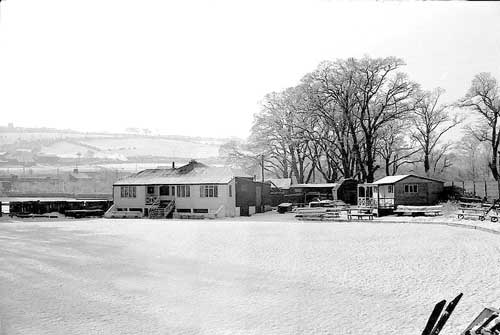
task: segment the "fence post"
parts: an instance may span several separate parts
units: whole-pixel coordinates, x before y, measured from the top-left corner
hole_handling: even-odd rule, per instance
[[[473,195],[476,196],[476,185],[474,179],[473,182]]]
[[[462,183],[463,197],[465,194],[465,183],[462,179]]]
[[[487,198],[488,197],[487,186],[486,180],[484,180],[484,184],[485,198]]]

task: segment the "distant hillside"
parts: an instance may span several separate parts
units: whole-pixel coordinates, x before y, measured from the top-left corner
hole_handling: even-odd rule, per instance
[[[62,130],[43,128],[16,128],[0,127],[0,142],[3,150],[8,150],[20,148],[31,149],[44,154],[53,155],[63,158],[89,158],[118,160],[125,161],[131,158],[145,157],[182,158],[189,159],[193,158],[202,159],[218,156],[220,146],[231,139],[225,138],[215,138],[193,137],[174,135],[154,135],[102,133],[85,133],[68,130]]]

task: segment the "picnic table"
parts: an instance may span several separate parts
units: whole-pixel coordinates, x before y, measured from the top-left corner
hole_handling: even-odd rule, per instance
[[[357,220],[361,220],[365,218],[369,220],[373,220],[373,216],[374,216],[373,212],[373,208],[369,207],[353,207],[348,209],[347,210],[347,216],[348,220],[353,220],[353,218],[356,218]]]

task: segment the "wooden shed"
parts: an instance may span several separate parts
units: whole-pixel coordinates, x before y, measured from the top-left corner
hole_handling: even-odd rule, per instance
[[[286,202],[285,195],[289,193],[291,185],[291,178],[279,178],[281,179],[275,178],[277,179],[269,179],[265,181],[270,184],[270,192],[271,206],[275,207],[282,203]]]
[[[438,202],[442,194],[444,187],[444,182],[436,179],[414,175],[397,175],[393,176],[388,176],[372,183],[358,184],[358,205],[371,207],[384,210],[393,210],[399,205],[413,205],[418,206],[433,205]]]
[[[357,191],[356,193],[357,182],[353,179],[344,179],[334,183],[310,184],[292,184],[290,187],[290,192],[284,197],[289,200],[286,202],[299,203],[307,203],[316,199],[325,200],[341,200],[349,204],[356,204],[356,200]]]
[[[357,204],[357,189],[358,181],[349,178],[347,179],[343,179],[336,183],[333,190],[333,200],[341,200],[348,204],[354,205]]]

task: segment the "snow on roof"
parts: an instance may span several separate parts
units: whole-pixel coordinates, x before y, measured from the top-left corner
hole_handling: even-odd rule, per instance
[[[373,184],[392,184],[397,182],[410,176],[411,175],[395,175],[391,176],[387,176],[372,183]]]
[[[234,171],[234,170],[228,167],[212,167],[193,161],[188,164],[179,168],[146,169],[114,183],[115,186],[126,185],[142,185],[165,184],[225,184],[230,182],[235,177],[250,177]]]
[[[290,188],[291,184],[291,178],[272,178],[267,180],[267,181],[271,182],[274,186],[280,189],[284,189],[286,190]]]
[[[443,182],[442,181],[435,179],[409,174],[411,175],[401,175],[387,176],[372,183],[377,185],[384,184],[393,184],[402,180],[408,177],[413,177],[417,178],[430,180],[439,182]]]
[[[291,185],[291,187],[298,188],[298,187],[309,188],[322,188],[335,187],[339,185],[338,183],[323,183],[321,184],[297,184]]]

